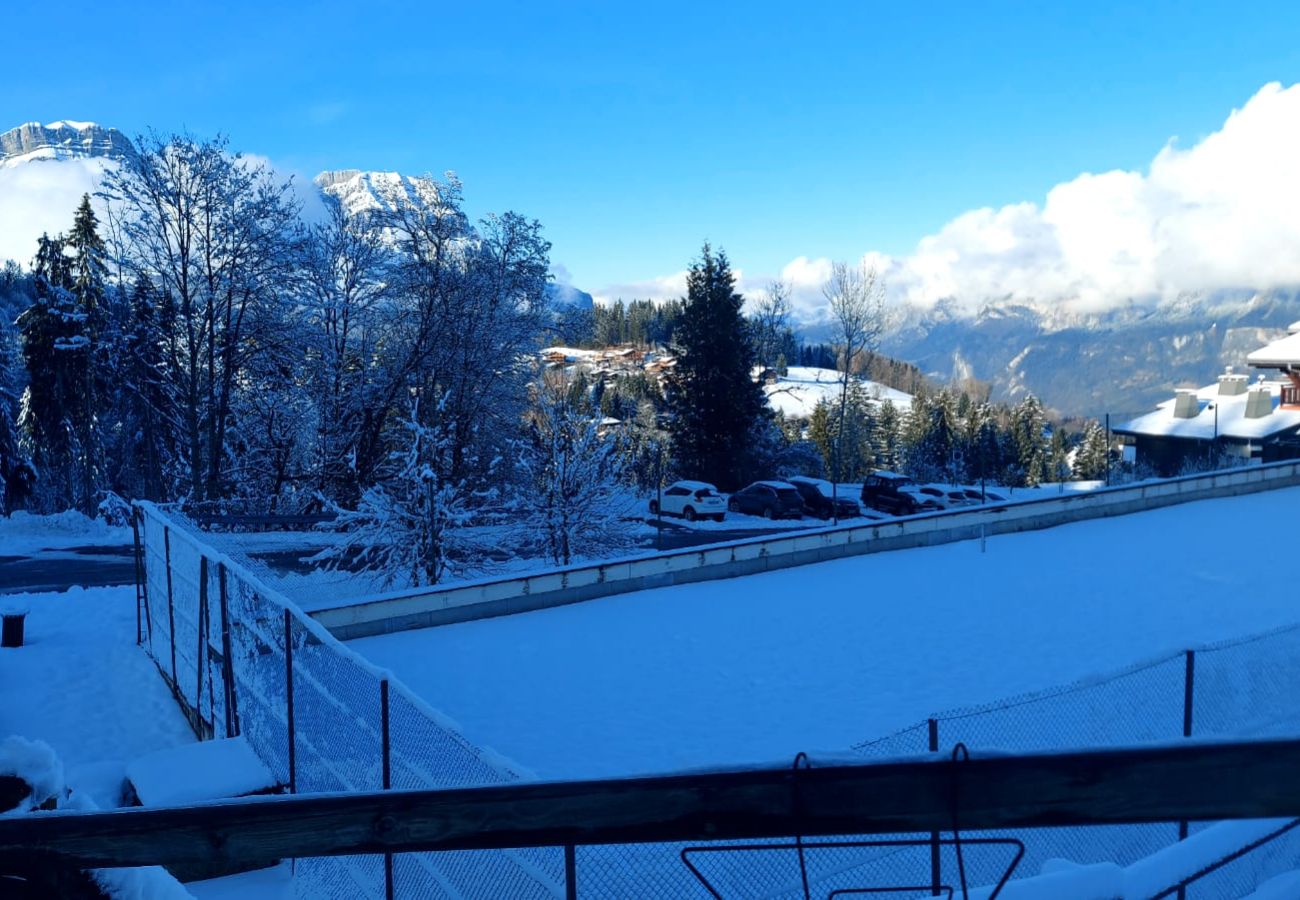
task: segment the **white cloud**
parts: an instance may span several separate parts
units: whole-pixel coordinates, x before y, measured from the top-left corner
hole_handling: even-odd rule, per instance
[[[1049,304],[1080,312],[1098,311],[1130,302],[1155,303],[1188,292],[1300,285],[1300,87],[1271,83],[1229,116],[1222,128],[1185,150],[1170,142],[1154,158],[1146,172],[1116,171],[1083,174],[1050,190],[1041,204],[1028,202],[964,212],[921,241],[911,254],[894,259],[872,252],[863,256],[885,274],[891,299],[926,306],[948,299],[969,310],[1003,298]],[[797,315],[814,321],[825,304],[819,291],[831,268],[828,259],[798,257],[779,273],[792,285]],[[761,288],[771,277],[754,277],[741,283],[746,290]],[[681,278],[681,274],[639,283],[647,287]]]
[[[76,209],[84,193],[94,194],[106,168],[114,164],[105,160],[80,158],[67,160],[31,160],[7,166],[0,164],[0,263],[11,259],[28,266],[35,255],[37,239],[43,232],[52,235],[70,230]],[[97,212],[102,213],[102,206],[96,202]]]

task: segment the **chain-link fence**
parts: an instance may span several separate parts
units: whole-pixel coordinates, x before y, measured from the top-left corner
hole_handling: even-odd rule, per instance
[[[873,758],[949,752],[960,742],[970,750],[1026,753],[1083,748],[1118,747],[1188,738],[1255,739],[1300,735],[1300,626],[1291,626],[1256,636],[1220,643],[1139,664],[1114,674],[976,707],[941,713],[897,733],[855,745],[854,751]],[[1126,866],[1211,823],[1154,824],[1035,829],[1015,833],[1027,846],[1020,874],[1036,874],[1047,860],[1060,857],[1081,864],[1110,861]],[[1187,887],[1188,897],[1241,896],[1266,878],[1300,865],[1300,835],[1291,832]],[[972,883],[987,884],[996,878],[996,869],[966,862]]]
[[[284,786],[301,793],[459,787],[507,783],[519,777],[509,764],[476,748],[442,715],[336,640],[269,585],[275,582],[223,535],[206,533],[179,514],[140,503],[141,638],[201,738],[243,735]],[[913,834],[804,841],[802,868],[792,838],[695,846],[673,843],[376,855],[296,860],[295,885],[301,895],[313,897],[374,897],[793,898],[844,891],[891,887],[890,896],[930,896],[933,886],[957,884],[957,859],[950,835]],[[852,748],[863,756],[878,759],[950,752],[960,742],[973,751],[1033,752],[1132,745],[1191,737],[1245,738],[1300,736],[1300,626],[1157,659],[1102,678],[931,717],[899,732]],[[965,874],[970,885],[995,885],[1015,860],[1017,840],[1025,846],[1015,876],[1036,875],[1048,859],[1131,864],[1207,824],[1161,824],[1035,829],[1004,834],[983,832],[964,843]],[[1271,875],[1300,866],[1300,829],[1295,829],[1188,887],[1189,897],[1240,896]]]

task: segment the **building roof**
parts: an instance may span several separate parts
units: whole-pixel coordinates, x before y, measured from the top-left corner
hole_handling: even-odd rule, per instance
[[[1256,418],[1245,418],[1248,393],[1225,395],[1218,394],[1218,383],[1201,388],[1195,392],[1201,411],[1193,418],[1174,417],[1175,398],[1161,403],[1156,410],[1113,428],[1116,433],[1133,435],[1160,436],[1198,440],[1212,440],[1215,435],[1215,415],[1210,403],[1217,407],[1217,433],[1219,437],[1242,440],[1259,440],[1300,427],[1300,409],[1280,408],[1280,382],[1265,382],[1273,400],[1273,413]]]
[[[1252,366],[1266,368],[1278,368],[1290,365],[1300,366],[1300,331],[1296,331],[1283,338],[1249,354],[1246,361]],[[1292,328],[1296,328],[1300,323],[1296,323]]]

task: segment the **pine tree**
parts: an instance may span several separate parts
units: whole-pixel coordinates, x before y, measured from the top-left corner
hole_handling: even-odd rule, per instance
[[[1089,423],[1084,433],[1082,441],[1076,453],[1072,473],[1076,480],[1097,480],[1103,478],[1106,472],[1108,451],[1105,431],[1099,423],[1094,421]]]
[[[104,474],[104,460],[100,427],[101,399],[109,389],[108,362],[102,340],[107,318],[105,308],[106,248],[98,232],[98,223],[88,195],[84,194],[65,244],[71,255],[69,264],[78,328],[66,351],[76,355],[73,367],[82,384],[74,390],[78,400],[74,422],[80,453],[76,462],[76,505],[88,515],[95,511]]]
[[[23,360],[30,378],[21,400],[19,424],[24,450],[33,462],[37,479],[36,507],[43,512],[54,512],[70,507],[75,485],[74,464],[78,451],[79,398],[83,395],[85,378],[77,366],[85,358],[81,322],[72,288],[72,276],[63,237],[40,237],[34,267],[36,294],[33,304],[18,317]]]
[[[17,338],[7,321],[0,319],[0,515],[6,515],[24,504],[31,487],[34,473],[26,454],[21,447],[17,426],[18,404],[18,353]]]
[[[672,378],[669,404],[673,417],[671,425],[677,470],[685,476],[713,482],[726,491],[741,487],[753,474],[748,442],[757,421],[766,415],[765,396],[752,374],[754,355],[741,310],[744,298],[735,291],[735,279],[724,252],[715,253],[706,242],[700,258],[688,271],[688,292],[677,334],[679,362]]]
[[[1015,458],[1020,482],[1026,486],[1034,487],[1047,480],[1050,461],[1049,450],[1045,436],[1046,414],[1041,402],[1034,395],[1029,395],[1011,411],[1011,440],[1015,449]]]

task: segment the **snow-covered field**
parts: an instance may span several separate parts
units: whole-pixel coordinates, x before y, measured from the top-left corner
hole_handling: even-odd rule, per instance
[[[1108,671],[1196,644],[1243,635],[1300,620],[1300,605],[1288,591],[1279,591],[1276,567],[1259,563],[1253,536],[1283,532],[1300,506],[1300,489],[1294,488],[989,539],[983,554],[978,541],[882,554],[730,580],[654,590],[534,613],[353,641],[351,646],[392,671],[436,707],[457,719],[473,742],[493,747],[544,777],[592,777],[755,761],[789,760],[798,750],[833,752],[911,724],[933,711],[994,700]]]
[[[789,418],[805,419],[810,418],[820,400],[837,401],[839,397],[841,373],[832,369],[809,367],[788,367],[786,375],[780,376],[776,384],[763,386],[769,406]],[[860,380],[870,397],[879,401],[889,401],[901,410],[910,409],[912,398],[909,394],[872,381]]]

